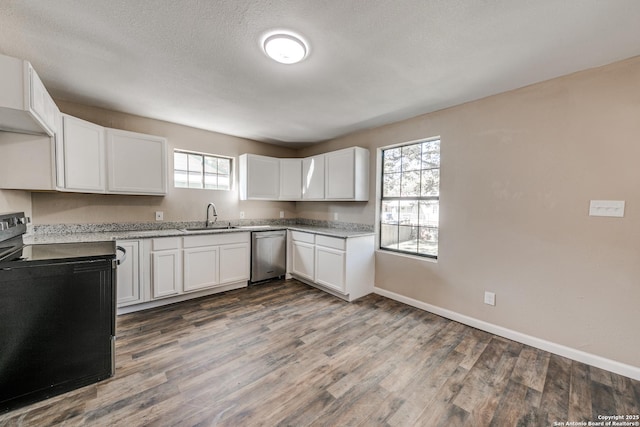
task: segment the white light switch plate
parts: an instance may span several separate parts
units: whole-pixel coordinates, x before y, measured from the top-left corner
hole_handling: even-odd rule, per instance
[[[589,216],[614,217],[624,217],[625,201],[594,200],[590,200]]]

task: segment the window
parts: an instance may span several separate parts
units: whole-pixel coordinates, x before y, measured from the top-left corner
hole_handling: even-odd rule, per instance
[[[417,255],[434,258],[438,257],[439,203],[440,159],[440,139],[432,139],[381,150],[382,151],[382,162],[380,212],[380,249]]]
[[[206,154],[175,150],[174,153],[174,187],[179,188],[193,188],[223,190],[231,190],[231,159],[229,158]]]

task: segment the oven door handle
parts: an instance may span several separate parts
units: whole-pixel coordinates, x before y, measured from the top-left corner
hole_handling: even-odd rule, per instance
[[[122,252],[123,255],[122,258],[116,260],[118,266],[125,262],[127,253],[125,249],[121,246],[116,246],[116,251],[118,251]]]

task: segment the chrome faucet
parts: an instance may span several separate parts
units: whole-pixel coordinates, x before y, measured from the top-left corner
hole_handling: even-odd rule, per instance
[[[217,211],[214,203],[210,203],[207,205],[206,218],[205,227],[209,227],[209,225],[216,222],[217,220]],[[212,208],[214,220],[211,222],[209,218],[210,208]]]

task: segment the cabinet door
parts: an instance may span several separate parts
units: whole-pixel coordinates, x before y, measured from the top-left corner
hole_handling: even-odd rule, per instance
[[[28,68],[30,88],[29,104],[32,112],[48,130],[48,134],[52,136],[55,134],[57,126],[56,119],[57,107],[37,74],[33,68],[29,66]]]
[[[217,246],[213,247],[206,247],[186,248],[183,250],[184,264],[184,290],[185,292],[198,290],[215,286],[219,284],[219,249]]]
[[[114,129],[106,129],[106,144],[108,171],[108,182],[107,191],[111,193],[164,195],[167,191],[167,143],[165,138]]]
[[[152,279],[153,298],[158,298],[175,295],[181,293],[181,269],[180,250],[173,250],[161,251],[152,253]]]
[[[228,245],[220,246],[220,284],[222,284],[249,280],[249,270],[250,262],[249,258],[250,252],[249,244],[245,243],[240,244]]]
[[[302,198],[310,200],[325,199],[325,157],[323,154],[303,159],[303,177]]]
[[[345,294],[346,289],[345,284],[345,263],[346,257],[344,251],[321,246],[316,246],[315,251],[315,259],[316,267],[315,282],[322,285],[332,288]]]
[[[280,183],[279,200],[300,200],[302,193],[302,159],[280,159]]]
[[[292,272],[300,276],[309,280],[314,281],[315,275],[315,262],[314,249],[315,245],[303,242],[293,241],[292,244]]]
[[[12,132],[54,136],[57,126],[55,115],[57,108],[47,91],[28,61],[0,54],[0,130]]]
[[[345,149],[325,154],[325,159],[326,163],[325,190],[327,199],[353,199],[355,196],[354,190],[355,174],[355,153],[353,149]]]
[[[117,306],[121,307],[137,303],[142,301],[142,295],[140,291],[141,279],[140,275],[139,250],[139,241],[118,241],[117,245],[125,249],[126,253],[126,259],[117,266]]]
[[[269,157],[249,154],[241,155],[240,162],[240,173],[241,199],[266,200],[278,200],[280,183],[279,172],[280,159]]]
[[[104,128],[89,122],[67,115],[63,115],[63,135],[65,182],[65,188],[69,190],[92,192],[104,192],[106,188],[105,175]]]

